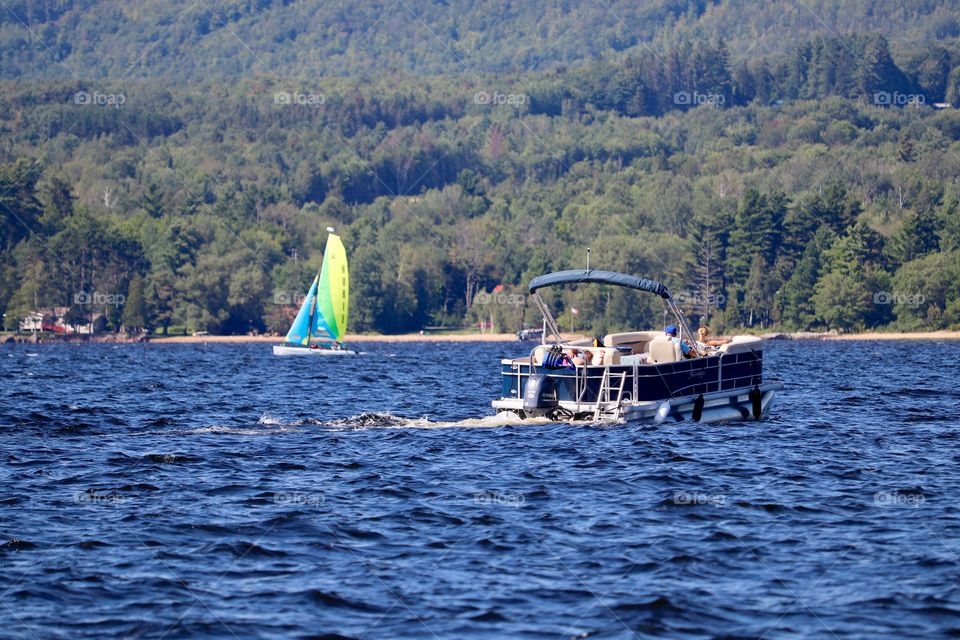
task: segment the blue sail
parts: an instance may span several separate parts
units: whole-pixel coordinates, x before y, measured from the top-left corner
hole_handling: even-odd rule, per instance
[[[310,338],[310,322],[315,303],[318,283],[318,278],[315,278],[302,305],[299,310],[293,323],[286,337],[286,343],[307,345]]]
[[[311,330],[312,337],[316,338],[334,340],[333,333],[327,325],[322,314],[317,311],[314,318],[314,324]]]

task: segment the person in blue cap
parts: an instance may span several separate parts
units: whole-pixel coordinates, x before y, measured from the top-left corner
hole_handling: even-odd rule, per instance
[[[683,357],[689,357],[691,349],[690,345],[684,341],[679,340],[678,334],[676,326],[671,324],[665,327],[665,333],[675,344],[679,344],[682,356]]]

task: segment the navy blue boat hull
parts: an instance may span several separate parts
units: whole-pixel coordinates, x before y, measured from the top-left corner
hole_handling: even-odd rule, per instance
[[[762,351],[748,351],[649,365],[628,365],[588,366],[577,371],[571,368],[558,370],[534,366],[532,373],[548,375],[556,381],[558,398],[562,401],[594,403],[601,399],[603,380],[608,368],[613,386],[620,388],[620,375],[624,375],[622,400],[635,402],[665,400],[673,398],[751,389],[763,383],[762,368]],[[502,363],[502,398],[523,398],[527,380],[531,374],[531,365],[524,363]],[[583,392],[578,399],[579,388]]]

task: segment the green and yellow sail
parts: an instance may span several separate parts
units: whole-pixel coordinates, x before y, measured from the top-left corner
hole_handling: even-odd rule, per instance
[[[349,278],[347,258],[344,246],[338,235],[330,233],[327,241],[316,293],[316,311],[311,333],[315,336],[328,338],[340,342],[347,332],[349,300]]]
[[[349,277],[346,253],[340,237],[331,232],[328,237],[321,269],[313,281],[305,299],[286,337],[286,343],[293,344],[307,345],[314,339],[325,339],[340,342],[347,331],[349,300]]]

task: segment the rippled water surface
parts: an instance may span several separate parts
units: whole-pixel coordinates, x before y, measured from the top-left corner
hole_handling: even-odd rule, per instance
[[[611,427],[518,423],[492,418],[489,400],[499,392],[498,357],[523,351],[513,344],[370,344],[359,358],[276,358],[267,345],[7,345],[0,348],[0,595],[0,636],[12,638],[275,638],[788,638],[957,637],[960,633],[960,343],[768,343],[765,369],[787,383],[765,423]]]

